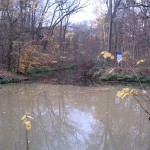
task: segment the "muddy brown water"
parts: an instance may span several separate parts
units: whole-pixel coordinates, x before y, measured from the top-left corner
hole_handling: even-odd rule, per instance
[[[32,130],[28,132],[28,140],[29,150],[150,150],[150,122],[147,116],[136,102],[131,97],[123,100],[116,97],[116,92],[123,88],[120,86],[103,86],[103,87],[63,85],[55,85],[40,83],[28,83],[26,84],[17,84],[0,86],[0,150],[27,150],[26,131],[21,119],[22,116],[26,113],[30,113],[34,119],[32,122]]]

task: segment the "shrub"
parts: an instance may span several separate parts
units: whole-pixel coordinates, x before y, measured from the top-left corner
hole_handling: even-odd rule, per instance
[[[6,84],[10,82],[8,79],[1,79],[0,82],[0,84]]]
[[[118,76],[118,73],[111,73],[113,74],[108,74],[108,75],[109,80],[113,80],[111,81],[117,80]]]
[[[137,80],[137,76],[135,79],[133,76],[134,75],[126,75],[124,76],[125,80],[126,81],[131,82],[135,82]]]
[[[147,83],[145,82],[150,83],[150,77],[144,77],[146,78],[142,78],[141,81],[142,82]]]
[[[36,67],[30,67],[32,68],[28,68],[26,72],[28,74],[32,75],[37,73],[38,71]]]
[[[122,74],[118,74],[117,79],[119,81],[125,81],[125,74],[120,73]]]
[[[73,70],[78,68],[77,67],[76,65],[68,65],[66,66],[65,66],[61,69],[64,70],[62,69],[66,70],[73,69]]]
[[[108,81],[109,79],[107,75],[102,75],[104,76],[99,77],[99,80],[102,81]]]
[[[112,67],[112,64],[106,60],[105,60],[103,64],[103,67],[104,69],[108,67]]]
[[[44,67],[40,70],[43,72],[48,72],[52,71],[52,68],[46,67]]]
[[[20,78],[16,77],[12,77],[12,79],[10,79],[10,82],[13,83],[18,83],[22,81]]]

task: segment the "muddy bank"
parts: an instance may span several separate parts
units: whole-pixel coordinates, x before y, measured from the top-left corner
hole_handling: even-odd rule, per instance
[[[94,81],[88,76],[86,75],[84,71],[76,70],[67,70],[65,71],[54,71],[49,74],[40,74],[35,76],[34,79],[37,82],[45,83],[56,84],[64,84],[77,85],[81,85],[85,86],[94,85]]]
[[[115,70],[114,69],[112,73],[108,73],[112,70],[112,68],[93,70],[92,74],[90,71],[92,70],[84,70],[80,68],[76,67],[70,67],[66,68],[57,69],[47,68],[43,70],[31,70],[29,74],[24,75],[17,75],[13,73],[5,71],[1,71],[0,78],[0,83],[3,84],[10,83],[29,82],[37,82],[42,83],[57,84],[76,85],[86,86],[99,85],[116,85],[120,84],[123,85],[127,85],[131,84],[132,85],[139,86],[139,78],[141,83],[145,84],[145,86],[150,86],[150,77],[140,74],[136,75],[132,73],[122,70]],[[137,75],[138,75],[138,79],[137,76]]]

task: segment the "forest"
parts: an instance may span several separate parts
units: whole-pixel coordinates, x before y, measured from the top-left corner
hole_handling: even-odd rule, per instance
[[[0,0],[0,104],[0,150],[150,150],[150,44],[150,0]],[[80,12],[90,19],[81,21]],[[73,20],[78,13],[78,21]],[[93,12],[94,18],[90,17],[90,12]]]
[[[27,70],[32,67],[38,67],[47,66],[49,67],[64,66],[69,64],[78,66],[84,69],[90,68],[102,51],[108,51],[115,55],[119,51],[123,52],[128,51],[131,53],[132,58],[130,63],[133,64],[140,59],[146,59],[146,65],[149,66],[149,56],[150,51],[149,47],[150,43],[150,4],[149,0],[143,0],[139,1],[133,0],[124,0],[96,1],[95,10],[97,17],[94,21],[86,21],[76,24],[70,22],[70,17],[84,8],[89,3],[81,3],[81,0],[47,0],[43,1],[35,0],[1,0],[0,3],[0,46],[0,60],[1,68],[5,68],[9,71],[26,73]]]

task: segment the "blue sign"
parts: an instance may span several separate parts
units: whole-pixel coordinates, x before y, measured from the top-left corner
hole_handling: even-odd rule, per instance
[[[118,64],[122,58],[122,52],[116,52],[116,57]]]

